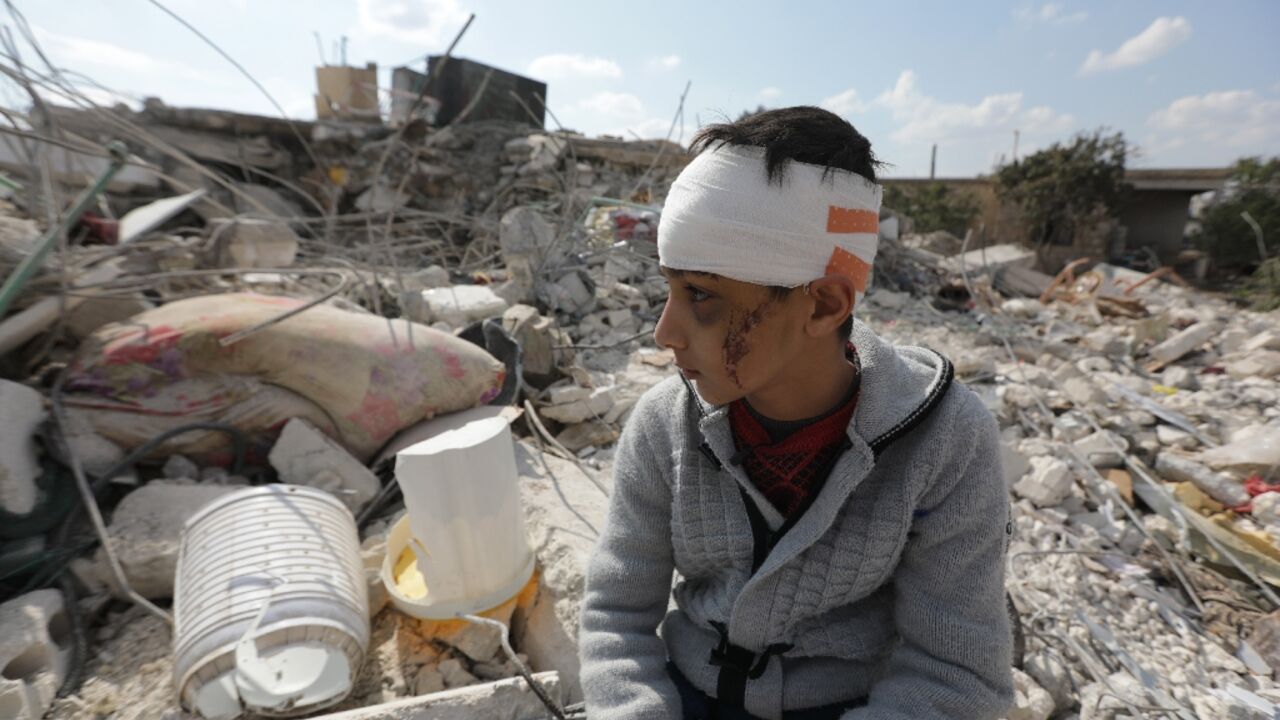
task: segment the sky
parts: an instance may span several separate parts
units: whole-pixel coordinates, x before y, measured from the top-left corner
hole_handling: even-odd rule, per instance
[[[442,52],[472,12],[476,17],[454,54],[546,81],[548,106],[563,127],[587,133],[688,141],[699,125],[730,119],[758,106],[819,105],[843,116],[870,139],[889,176],[928,176],[932,145],[936,144],[938,177],[967,177],[989,172],[1017,152],[1019,156],[1097,128],[1121,131],[1137,149],[1133,167],[1223,167],[1246,155],[1280,155],[1280,12],[1274,0],[1077,2],[980,1],[962,2],[827,2],[740,0],[733,2],[612,2],[608,0],[159,0],[208,36],[258,80],[290,117],[313,119],[314,65],[340,63],[343,37],[348,64],[378,63],[385,88],[390,68]],[[171,106],[209,107],[276,115],[274,105],[226,60],[148,0],[14,0],[50,61],[114,92],[91,88],[95,100],[159,97]],[[12,88],[0,92],[0,104],[21,108],[25,98]],[[672,125],[686,82],[683,123]],[[36,60],[21,43],[27,63]]]

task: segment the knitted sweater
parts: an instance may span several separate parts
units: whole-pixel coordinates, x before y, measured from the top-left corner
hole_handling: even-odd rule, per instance
[[[761,718],[781,719],[783,711],[826,705],[869,695],[868,705],[845,713],[842,720],[921,720],[929,718],[998,718],[1012,705],[1011,640],[1004,598],[1004,554],[1009,516],[995,421],[973,393],[958,385],[943,393],[934,410],[905,436],[896,436],[939,390],[949,366],[936,353],[918,348],[894,348],[858,322],[852,338],[862,356],[862,393],[849,428],[850,448],[839,458],[816,499],[752,575],[753,535],[744,501],[751,500],[773,530],[784,524],[781,516],[731,461],[735,451],[725,408],[707,407],[675,377],[659,384],[642,396],[618,444],[608,520],[588,567],[580,633],[581,681],[589,715],[610,720],[681,717],[679,696],[664,667],[669,657],[697,688],[714,696],[720,669],[707,661],[721,639],[713,625],[722,623],[732,644],[758,654],[785,642],[791,649],[769,660],[746,685],[745,709]],[[673,570],[678,572],[673,609],[668,611]]]

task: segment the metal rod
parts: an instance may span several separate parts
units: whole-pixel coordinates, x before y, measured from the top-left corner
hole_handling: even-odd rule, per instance
[[[49,228],[36,247],[10,275],[0,290],[0,318],[3,316],[20,291],[39,268],[60,237],[76,223],[80,217],[95,201],[98,195],[103,192],[110,181],[123,167],[127,158],[127,148],[120,141],[114,141],[107,146],[111,159],[109,164],[93,185],[82,193],[59,225]]]

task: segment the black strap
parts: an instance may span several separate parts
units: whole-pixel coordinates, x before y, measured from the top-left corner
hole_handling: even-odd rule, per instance
[[[786,643],[771,644],[759,655],[747,649],[733,644],[729,641],[727,628],[724,623],[712,621],[711,624],[720,636],[719,645],[711,652],[709,663],[720,668],[717,680],[716,701],[739,708],[745,706],[745,693],[747,680],[760,678],[764,674],[771,659],[792,649],[793,645]]]

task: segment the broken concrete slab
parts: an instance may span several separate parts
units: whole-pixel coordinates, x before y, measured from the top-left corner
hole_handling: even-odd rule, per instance
[[[500,315],[508,308],[508,303],[488,286],[476,285],[456,285],[429,289],[410,295],[410,300],[405,309],[410,319],[423,323],[444,322],[455,328],[464,327],[472,323]]]
[[[340,445],[303,418],[293,418],[285,426],[269,455],[269,461],[279,474],[282,482],[313,487],[329,492],[356,513],[376,496],[381,488],[381,482],[368,468],[353,457]]]
[[[569,427],[556,436],[556,440],[567,449],[576,453],[588,447],[603,447],[617,440],[620,435],[619,431],[606,422],[598,420],[590,420]]]
[[[1268,350],[1257,350],[1232,360],[1226,363],[1226,372],[1234,378],[1243,379],[1252,377],[1269,378],[1280,376],[1280,352]]]
[[[469,686],[373,706],[318,716],[312,720],[480,720],[541,720],[548,715],[547,708],[521,677]],[[556,672],[540,672],[531,676],[555,703],[560,704],[563,695],[562,682]]]
[[[197,202],[206,195],[206,190],[202,188],[185,194],[158,200],[132,210],[119,219],[119,244],[127,244],[149,233]]]
[[[1148,350],[1148,356],[1153,362],[1161,367],[1175,361],[1203,345],[1216,335],[1221,329],[1221,325],[1216,322],[1198,322],[1172,336]]]
[[[69,621],[64,613],[63,596],[59,590],[45,589],[26,594],[0,605],[0,668],[4,669],[0,681],[0,717],[16,720],[41,720],[50,707],[69,670],[72,640]]]
[[[41,472],[35,434],[46,416],[43,397],[40,393],[22,384],[0,379],[0,508],[15,515],[24,515],[32,512],[38,500],[36,481]]]
[[[1048,720],[1053,714],[1055,710],[1055,701],[1048,691],[1040,687],[1032,677],[1014,667],[1013,671],[1015,691],[1014,707],[1005,714],[1005,720]]]
[[[597,388],[593,390],[570,385],[551,388],[549,392],[550,404],[539,407],[539,413],[552,420],[568,425],[572,425],[601,417],[607,414],[614,404],[612,388]]]
[[[223,496],[242,489],[234,486],[201,485],[156,479],[126,496],[115,508],[107,531],[131,589],[152,600],[173,597],[175,575],[183,528],[187,521],[206,504]],[[104,552],[100,548],[95,556],[94,575],[120,595],[122,590],[117,587]]]
[[[1155,465],[1156,471],[1166,479],[1178,482],[1190,482],[1214,500],[1228,507],[1237,507],[1249,502],[1250,496],[1242,483],[1222,473],[1215,472],[1207,467],[1191,460],[1168,452],[1158,454]]]
[[[956,273],[966,272],[970,274],[985,272],[994,273],[1012,267],[1030,269],[1037,263],[1035,251],[1015,244],[1000,244],[974,250],[948,258],[943,265],[950,271]]]

